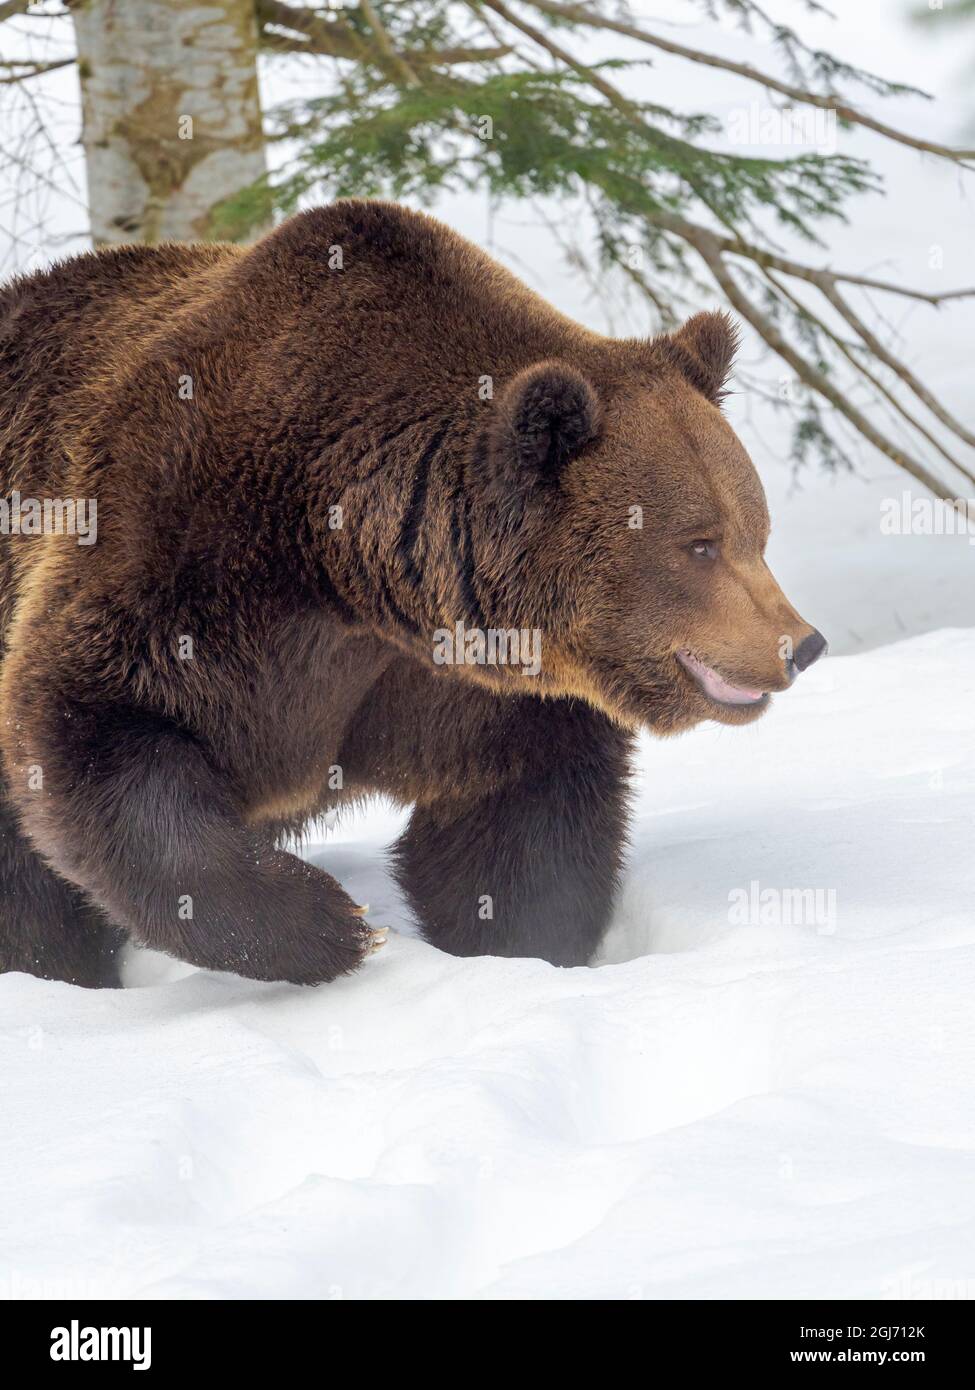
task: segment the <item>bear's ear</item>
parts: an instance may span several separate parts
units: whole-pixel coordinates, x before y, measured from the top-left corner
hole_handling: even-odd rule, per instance
[[[486,440],[492,471],[527,485],[539,480],[555,482],[568,461],[595,437],[599,427],[600,409],[595,390],[582,374],[567,364],[556,361],[544,361],[523,370],[510,381],[496,401]]]
[[[666,358],[679,369],[688,381],[717,406],[727,393],[725,388],[739,343],[738,331],[731,317],[723,312],[713,311],[697,313],[675,333],[664,338],[661,342]]]

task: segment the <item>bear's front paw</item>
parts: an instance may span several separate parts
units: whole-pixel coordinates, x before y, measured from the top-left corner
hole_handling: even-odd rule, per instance
[[[317,921],[314,930],[275,933],[277,949],[269,978],[305,985],[316,985],[330,982],[342,975],[353,972],[370,956],[374,955],[386,942],[388,934],[385,928],[372,928],[366,920],[367,907],[356,907],[337,884],[333,887],[327,882],[316,885],[330,901],[318,903]]]

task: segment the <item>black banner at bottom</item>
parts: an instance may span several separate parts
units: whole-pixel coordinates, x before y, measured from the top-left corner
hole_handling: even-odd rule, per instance
[[[449,1304],[448,1318],[426,1327],[429,1303],[268,1302],[10,1302],[0,1305],[0,1328],[8,1367],[16,1367],[19,1384],[39,1374],[69,1383],[80,1373],[148,1375],[175,1385],[177,1377],[209,1370],[253,1376],[269,1370],[332,1377],[336,1352],[342,1375],[381,1376],[388,1365],[393,1373],[417,1374],[417,1342],[421,1336],[430,1374],[453,1376],[490,1373],[493,1358],[500,1374],[522,1376],[530,1369],[553,1370],[569,1355],[575,1373],[579,1355],[604,1358],[601,1375],[612,1376],[620,1358],[654,1369],[737,1372],[861,1366],[896,1374],[923,1366],[964,1374],[972,1340],[971,1307],[966,1302],[913,1302],[790,1301],[585,1303],[581,1318],[569,1302]],[[565,1311],[572,1321],[560,1326]]]

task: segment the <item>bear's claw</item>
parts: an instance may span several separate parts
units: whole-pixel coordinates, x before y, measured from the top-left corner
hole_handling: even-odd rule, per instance
[[[388,928],[381,928],[370,932],[371,939],[367,949],[367,954],[374,954],[384,946],[388,938]]]

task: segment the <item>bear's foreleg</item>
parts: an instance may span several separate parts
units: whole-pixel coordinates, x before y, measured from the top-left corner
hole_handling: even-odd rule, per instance
[[[170,723],[136,711],[76,705],[44,720],[46,727],[33,733],[32,760],[45,769],[44,791],[24,792],[17,801],[26,830],[51,863],[139,942],[202,968],[228,971],[259,980],[317,984],[354,969],[377,942],[354,903],[333,878],[276,847],[267,835],[243,823],[228,781],[211,764],[202,745]]]
[[[620,871],[627,816],[627,737],[594,715],[595,742],[577,744],[574,755],[559,761],[561,739],[546,741],[541,728],[530,731],[541,736],[532,748],[518,749],[522,771],[506,788],[478,797],[452,795],[416,806],[407,829],[393,850],[397,877],[429,941],[451,954],[538,957],[565,967],[589,962],[608,926]],[[553,702],[546,711],[558,720],[560,707]],[[477,772],[472,768],[471,784],[476,786]]]

